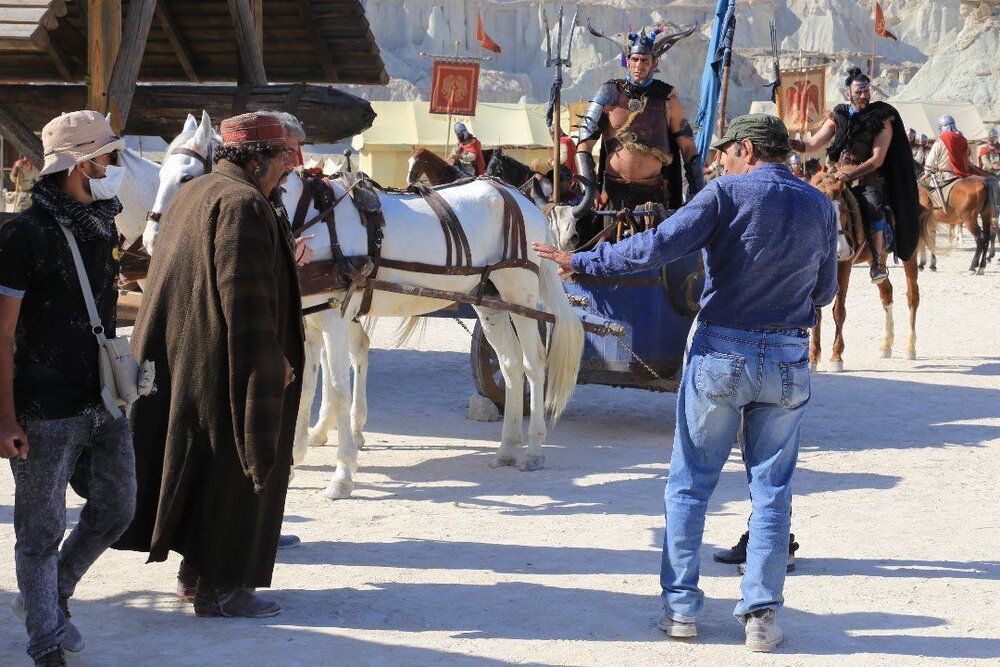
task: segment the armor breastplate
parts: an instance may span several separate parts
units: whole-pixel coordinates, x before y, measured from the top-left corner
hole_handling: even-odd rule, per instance
[[[669,126],[668,97],[648,94],[642,97],[633,98],[620,91],[617,99],[606,109],[608,124],[605,134],[605,141],[609,151],[616,150],[619,145],[630,152],[653,157],[661,161],[665,166],[670,165],[673,159]]]

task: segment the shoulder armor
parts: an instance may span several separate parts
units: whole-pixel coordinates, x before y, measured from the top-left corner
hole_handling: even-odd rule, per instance
[[[605,83],[597,90],[591,101],[604,106],[610,105],[618,99],[619,93],[619,89],[615,80],[612,80]]]
[[[605,108],[616,101],[620,93],[616,81],[612,80],[605,83],[597,90],[586,110],[580,118],[579,128],[577,138],[578,143],[591,140],[600,134],[600,126],[605,114]]]

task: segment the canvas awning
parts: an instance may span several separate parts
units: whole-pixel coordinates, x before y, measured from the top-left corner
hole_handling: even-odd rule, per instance
[[[409,150],[416,146],[443,150],[446,144],[454,146],[455,140],[447,115],[429,114],[429,102],[411,101],[394,101],[382,102],[372,101],[371,105],[377,116],[373,126],[355,137],[352,144],[356,150]],[[462,120],[485,147],[551,148],[552,142],[545,122],[546,104],[488,103],[479,102],[476,117],[452,116],[452,123]]]
[[[955,118],[958,129],[970,141],[984,141],[987,137],[988,130],[974,105],[969,103],[946,101],[902,102],[890,101],[893,106],[897,108],[907,129],[913,128],[918,136],[924,134],[932,138],[938,137],[937,121],[943,114],[949,114]]]

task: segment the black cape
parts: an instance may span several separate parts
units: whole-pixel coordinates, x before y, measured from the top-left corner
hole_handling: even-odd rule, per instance
[[[839,105],[832,110],[837,129],[827,154],[835,161],[850,142],[852,132],[870,123],[880,126],[888,117],[892,130],[892,137],[887,156],[879,170],[885,182],[885,197],[894,217],[895,253],[903,261],[910,259],[916,249],[920,236],[920,221],[922,210],[920,205],[916,179],[913,168],[913,158],[902,119],[894,107],[884,102],[871,102],[850,121],[847,104]]]

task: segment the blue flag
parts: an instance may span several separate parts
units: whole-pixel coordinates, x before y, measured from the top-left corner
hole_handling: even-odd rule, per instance
[[[736,0],[718,0],[712,32],[701,83],[701,94],[699,106],[695,119],[695,125],[701,128],[696,136],[695,141],[703,161],[707,160],[718,111],[721,83],[721,62],[727,48],[731,53],[735,18],[735,8]]]

